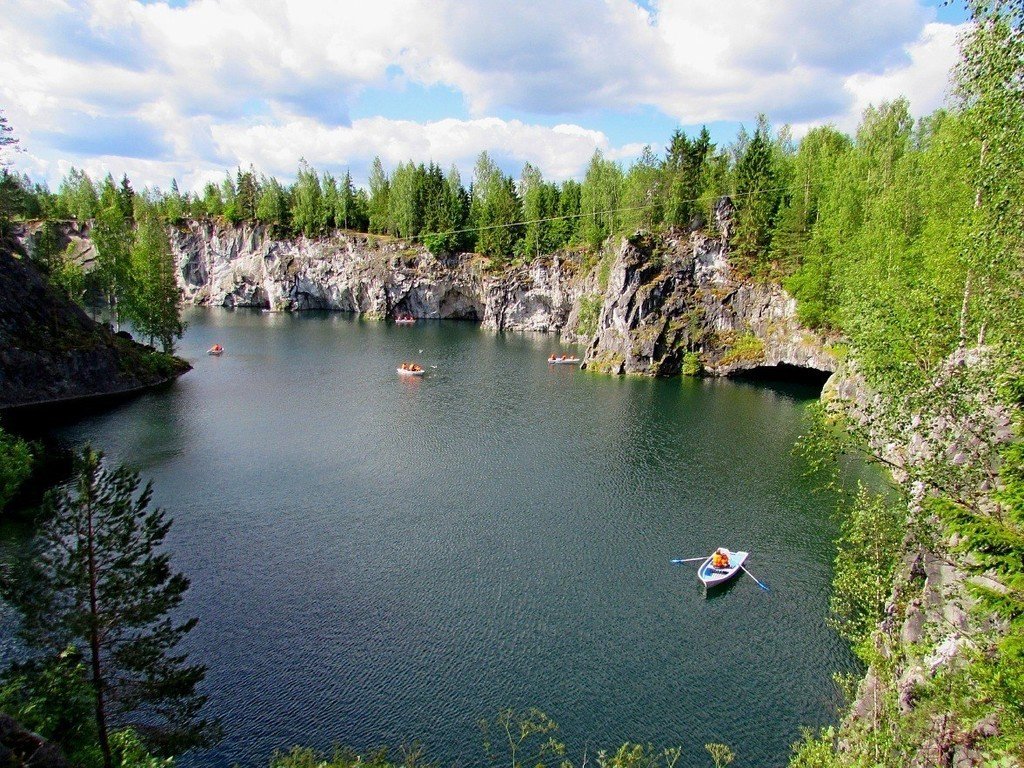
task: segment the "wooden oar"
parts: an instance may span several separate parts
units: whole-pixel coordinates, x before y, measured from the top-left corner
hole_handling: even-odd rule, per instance
[[[682,559],[678,558],[670,560],[671,563],[676,564],[704,560],[708,556],[699,556],[701,557],[687,558]]]
[[[745,567],[741,565],[740,567],[747,575],[751,577],[760,588],[765,591],[770,591],[768,586],[767,586],[761,582],[748,571]]]

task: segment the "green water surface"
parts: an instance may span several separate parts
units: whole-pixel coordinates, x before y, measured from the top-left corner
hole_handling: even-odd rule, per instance
[[[850,666],[849,654],[825,622],[834,526],[829,499],[812,494],[804,463],[792,450],[816,391],[721,381],[616,379],[545,363],[550,352],[572,351],[550,335],[492,334],[470,324],[425,321],[408,328],[332,314],[284,315],[214,309],[191,311],[180,351],[195,368],[174,385],[58,430],[68,442],[91,441],[117,460],[132,460],[155,485],[155,498],[177,520],[169,538],[177,566],[193,578],[185,609],[201,620],[188,642],[193,658],[208,664],[209,711],[223,718],[227,738],[215,749],[182,758],[181,765],[265,765],[271,751],[298,743],[324,748],[340,743],[360,749],[422,741],[429,758],[442,765],[483,762],[478,720],[504,707],[540,707],[560,724],[573,758],[629,740],[684,748],[683,765],[710,765],[703,744],[724,741],[737,753],[736,766],[782,766],[801,726],[828,722],[837,703],[830,673]],[[706,554],[718,545],[752,551],[748,567],[772,588],[767,594],[746,578],[705,599],[692,566],[670,566],[670,558]],[[416,360],[428,369],[424,379],[401,379],[394,370],[402,360]],[[227,349],[219,359],[204,353],[216,341]]]

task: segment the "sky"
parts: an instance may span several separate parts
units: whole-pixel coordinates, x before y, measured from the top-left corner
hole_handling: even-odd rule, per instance
[[[961,5],[932,0],[341,0],[4,0],[0,22],[0,106],[21,142],[14,168],[55,188],[72,165],[96,178],[127,173],[136,187],[168,187],[173,177],[181,189],[199,189],[241,166],[291,181],[301,157],[315,167],[364,182],[374,155],[389,169],[406,160],[456,166],[468,183],[475,157],[485,149],[513,176],[529,161],[551,181],[581,177],[595,149],[627,167],[648,144],[661,153],[677,127],[692,135],[704,124],[722,146],[764,112],[775,126],[789,124],[797,138],[815,125],[830,124],[852,133],[865,107],[904,95],[917,116],[943,105],[965,15]]]

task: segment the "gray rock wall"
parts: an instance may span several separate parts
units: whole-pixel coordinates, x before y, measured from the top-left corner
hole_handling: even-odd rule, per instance
[[[727,241],[698,232],[675,232],[663,237],[639,233],[605,252],[607,283],[599,286],[600,266],[586,269],[577,254],[558,253],[498,271],[485,269],[485,259],[472,253],[438,257],[419,246],[387,237],[338,233],[322,238],[280,238],[260,225],[227,226],[208,222],[188,222],[170,231],[183,294],[188,303],[232,307],[259,307],[277,311],[327,309],[385,317],[408,313],[418,318],[475,320],[487,329],[552,332],[588,345],[584,366],[616,373],[671,375],[680,372],[688,352],[696,356],[709,375],[731,375],[751,368],[790,365],[830,373],[836,366],[823,341],[797,324],[795,301],[780,286],[739,280],[729,267]],[[719,211],[718,232],[729,232],[729,211],[727,202]]]

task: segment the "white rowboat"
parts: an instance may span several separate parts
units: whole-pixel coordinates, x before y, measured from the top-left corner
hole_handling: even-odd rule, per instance
[[[727,568],[715,568],[712,564],[713,555],[704,560],[698,570],[698,577],[706,588],[711,588],[727,582],[738,574],[749,553],[744,551],[733,552],[723,549],[730,561]]]
[[[412,370],[397,368],[396,370],[399,375],[408,376],[421,376],[425,375],[425,369],[416,370]]]
[[[577,364],[581,362],[581,359],[573,357],[574,358],[549,358],[548,363],[552,365],[563,364]]]

